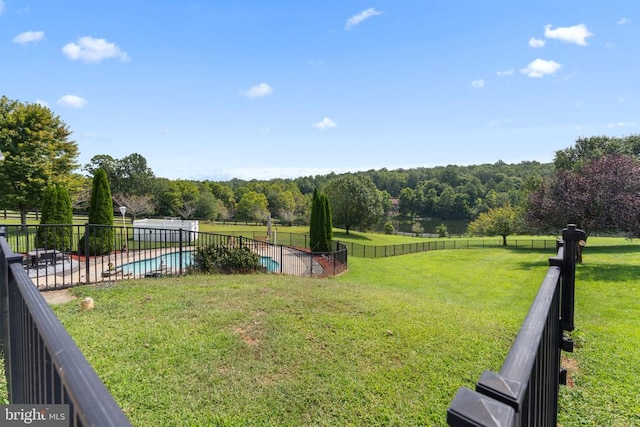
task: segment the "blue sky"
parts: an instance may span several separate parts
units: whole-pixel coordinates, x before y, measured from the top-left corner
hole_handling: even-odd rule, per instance
[[[571,146],[579,136],[605,135],[622,136],[640,132],[640,3],[636,1],[476,1],[446,0],[200,1],[0,0],[0,93],[12,99],[46,104],[68,124],[79,147],[81,165],[100,153],[120,158],[135,152],[142,154],[156,175],[172,179],[263,179],[371,169],[524,161],[552,161],[555,151]]]

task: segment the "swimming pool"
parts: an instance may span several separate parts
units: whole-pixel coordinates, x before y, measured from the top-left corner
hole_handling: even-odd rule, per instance
[[[125,264],[121,266],[123,272],[135,275],[140,275],[156,271],[165,270],[178,270],[180,266],[180,252],[173,252],[156,257]],[[280,268],[280,264],[272,258],[267,256],[260,256],[260,264],[267,269],[268,272],[279,272]],[[193,258],[193,251],[182,251],[182,268],[190,266],[194,263]]]

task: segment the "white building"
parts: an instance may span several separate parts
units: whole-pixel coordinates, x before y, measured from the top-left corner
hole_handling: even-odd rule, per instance
[[[133,221],[134,241],[174,242],[182,241],[185,242],[192,242],[196,237],[198,230],[198,220],[183,220],[175,218],[155,219],[145,219]]]

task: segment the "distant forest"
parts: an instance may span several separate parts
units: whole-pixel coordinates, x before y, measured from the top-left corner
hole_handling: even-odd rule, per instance
[[[554,173],[554,163],[542,163],[534,161],[526,161],[516,164],[508,164],[502,161],[492,164],[461,166],[455,165],[389,170],[385,168],[378,170],[371,170],[353,173],[352,175],[369,177],[380,191],[384,191],[389,199],[397,199],[397,213],[403,216],[426,218],[471,220],[490,209],[508,204],[519,206],[530,191],[535,191],[546,178]],[[322,189],[333,179],[344,174],[331,174],[302,177],[291,180],[272,180],[267,182],[287,181],[294,182],[303,195],[312,193],[315,188]],[[257,182],[234,179],[220,184],[228,185],[235,191]]]

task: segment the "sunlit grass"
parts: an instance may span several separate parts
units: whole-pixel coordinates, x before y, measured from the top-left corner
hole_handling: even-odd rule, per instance
[[[78,295],[91,295],[96,301],[96,310],[82,313],[74,302],[57,308],[60,317],[123,408],[136,425],[295,425],[444,425],[446,409],[460,385],[471,386],[484,369],[498,370],[546,270],[546,253],[494,249],[423,253],[387,259],[353,259],[348,274],[327,280],[272,276],[201,276],[123,283],[110,288],[76,288]]]

